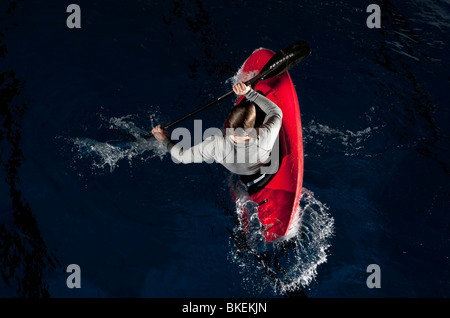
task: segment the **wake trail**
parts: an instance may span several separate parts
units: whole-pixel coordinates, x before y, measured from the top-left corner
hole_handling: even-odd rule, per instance
[[[278,295],[294,294],[303,290],[316,280],[319,266],[327,262],[328,251],[331,246],[331,239],[334,234],[334,220],[328,212],[328,207],[317,199],[311,191],[303,188],[301,198],[298,206],[295,222],[284,238],[272,243],[265,243],[261,232],[256,220],[252,220],[255,224],[254,228],[249,227],[247,234],[243,229],[241,220],[243,208],[251,212],[253,217],[257,218],[257,205],[248,200],[245,196],[238,196],[236,200],[236,212],[237,220],[230,243],[233,247],[229,253],[229,259],[238,266],[245,288],[253,294],[261,294],[268,290]]]

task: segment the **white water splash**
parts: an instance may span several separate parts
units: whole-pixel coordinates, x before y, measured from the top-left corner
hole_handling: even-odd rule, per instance
[[[292,229],[298,228],[296,232],[292,232],[292,237],[281,243],[292,242],[298,245],[298,249],[291,259],[285,259],[289,265],[285,278],[281,287],[283,292],[295,290],[300,286],[303,287],[309,286],[313,280],[317,277],[319,265],[324,264],[327,260],[329,247],[331,246],[330,240],[334,233],[334,220],[328,212],[328,207],[317,199],[315,198],[313,193],[304,188],[303,189],[298,211],[298,217],[297,222]]]
[[[341,130],[316,122],[313,120],[303,126],[304,143],[306,144],[311,143],[311,145],[335,152],[341,152],[348,156],[365,154],[370,156],[370,152],[366,148],[369,144],[368,142],[373,138],[375,134],[380,132],[384,125],[369,127],[355,132],[350,130]]]
[[[236,211],[239,223],[238,227],[243,228],[244,226],[244,222],[243,218],[244,212],[246,210],[248,223],[247,224],[247,230],[245,234],[245,238],[248,248],[254,253],[258,253],[266,251],[266,247],[264,235],[262,231],[262,224],[259,219],[258,214],[258,204],[252,201],[248,193],[244,190],[244,187],[238,187],[233,190],[236,196]]]
[[[243,72],[243,68],[246,62],[245,60],[244,62],[238,70],[235,75],[230,78],[225,82],[227,83],[231,83],[231,85],[235,85],[233,84],[241,82],[246,82],[256,76],[259,72],[259,70],[255,70],[247,72]],[[263,49],[261,48],[257,49],[253,52],[253,53],[257,51],[258,50]]]
[[[241,221],[234,230],[233,241],[234,248],[230,251],[229,257],[231,261],[237,265],[243,280],[244,287],[254,294],[262,293],[268,289],[277,294],[293,293],[310,285],[316,278],[318,274],[318,267],[327,261],[330,240],[334,232],[334,220],[328,212],[327,206],[314,197],[313,193],[304,188],[299,204],[296,217],[287,235],[278,241],[261,246],[261,241],[252,239],[262,234],[259,229],[249,229],[250,233],[244,234]],[[247,198],[238,194],[236,204],[236,211],[239,221],[242,216],[242,209],[250,204]]]
[[[238,71],[235,76],[231,79],[233,84],[236,83],[242,82],[246,82],[256,76],[259,72],[260,71],[256,70],[248,72],[243,72],[241,67]]]
[[[156,139],[152,138],[147,140],[142,138],[149,132],[136,126],[133,122],[134,115],[129,115],[118,118],[114,117],[108,119],[101,116],[102,121],[106,124],[106,128],[110,130],[120,130],[135,138],[137,141],[124,141],[112,140],[104,142],[89,138],[65,138],[74,144],[72,151],[75,152],[74,161],[90,160],[89,165],[94,173],[108,169],[111,173],[118,167],[120,162],[125,161],[131,165],[135,160],[147,161],[149,159],[156,157],[163,158],[167,152],[165,147],[159,143]],[[157,120],[154,114],[149,118],[152,124]],[[76,161],[73,165],[76,166]]]

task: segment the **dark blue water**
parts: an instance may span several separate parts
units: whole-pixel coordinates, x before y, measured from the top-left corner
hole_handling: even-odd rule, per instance
[[[81,8],[81,29],[67,29],[66,22],[68,1],[4,1],[0,7],[1,125],[0,239],[1,297],[285,297],[290,289],[302,289],[308,297],[450,297],[449,136],[449,52],[450,4],[446,0],[375,1],[382,9],[382,29],[369,29],[366,24],[368,1],[255,1],[177,1],[77,1]],[[297,235],[285,246],[271,246],[272,256],[288,251],[281,262],[286,271],[282,276],[273,263],[265,266],[246,251],[241,250],[236,239],[235,206],[228,189],[228,172],[218,165],[205,164],[177,165],[152,142],[135,141],[158,123],[166,124],[229,90],[234,76],[246,58],[259,46],[277,51],[301,38],[311,45],[313,54],[290,72],[300,99],[305,152],[304,191],[300,205],[302,217]],[[230,99],[198,115],[204,128],[222,126],[234,100]],[[81,267],[81,289],[68,289],[65,270],[70,263]],[[381,288],[369,289],[366,284],[368,264],[378,264],[381,271]],[[182,125],[193,130],[192,119]]]

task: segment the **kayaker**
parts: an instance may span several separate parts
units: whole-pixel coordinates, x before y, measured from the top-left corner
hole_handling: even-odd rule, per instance
[[[195,157],[205,162],[216,162],[221,164],[231,172],[238,175],[247,187],[256,190],[255,185],[268,178],[277,171],[278,167],[276,163],[276,169],[267,169],[269,164],[273,168],[271,153],[278,137],[282,122],[282,110],[270,100],[244,83],[240,82],[233,85],[233,90],[237,96],[245,95],[246,100],[233,108],[228,118],[228,127],[225,135],[214,135],[207,138],[202,142],[188,149],[183,149],[169,138],[169,132],[160,125],[153,128],[152,133],[158,141],[165,145],[173,157],[179,161],[186,164],[194,162]],[[266,114],[262,125],[255,128],[256,112],[255,104]]]

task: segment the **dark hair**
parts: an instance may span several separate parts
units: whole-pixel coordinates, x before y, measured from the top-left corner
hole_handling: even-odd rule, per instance
[[[245,102],[241,103],[233,108],[229,116],[227,121],[228,127],[233,129],[242,128],[245,130],[249,128],[254,128],[255,124],[256,116],[256,110],[255,105],[251,102]]]

